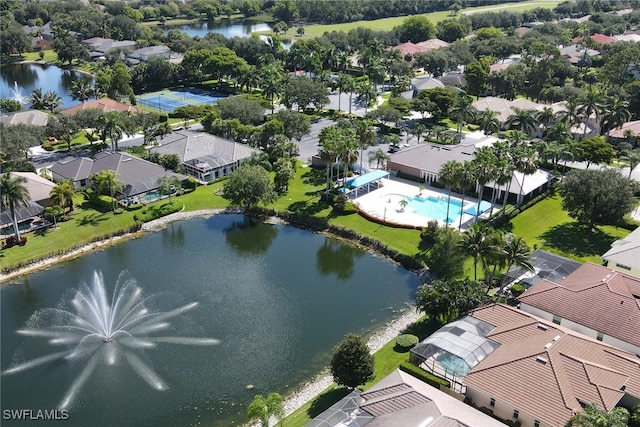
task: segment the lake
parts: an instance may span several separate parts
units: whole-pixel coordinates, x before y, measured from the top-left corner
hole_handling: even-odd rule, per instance
[[[54,91],[61,97],[62,101],[60,108],[68,108],[81,103],[72,98],[69,91],[74,81],[81,79],[92,80],[92,76],[75,71],[66,70],[54,65],[39,64],[33,63],[18,63],[14,64],[5,64],[0,67],[0,98],[12,98],[14,89],[16,83],[22,95],[28,98],[33,90],[41,88],[43,93]],[[24,108],[29,108],[29,103],[27,102]]]
[[[198,302],[197,307],[172,319],[168,335],[180,337],[206,337],[221,340],[217,346],[193,346],[164,343],[153,349],[134,349],[137,359],[141,360],[167,384],[167,391],[158,391],[148,386],[139,371],[122,362],[110,367],[100,362],[69,407],[69,418],[64,425],[77,426],[92,425],[181,426],[198,425],[227,426],[244,422],[247,405],[255,394],[286,393],[318,374],[329,363],[333,348],[348,331],[366,335],[382,327],[409,305],[420,282],[416,276],[383,258],[324,236],[289,226],[256,223],[240,215],[221,215],[169,224],[166,229],[148,234],[23,277],[1,289],[1,338],[2,372],[35,358],[61,350],[36,337],[15,334],[27,323],[36,324],[43,319],[43,307],[68,307],[72,291],[81,282],[90,282],[94,271],[102,271],[109,295],[121,271],[125,270],[136,280],[144,295],[159,297],[154,309],[169,310],[190,302]],[[2,409],[54,409],[91,361],[87,358],[75,361],[57,360],[10,375],[2,375]]]

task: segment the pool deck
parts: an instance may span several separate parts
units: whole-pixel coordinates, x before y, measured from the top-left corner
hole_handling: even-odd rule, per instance
[[[402,210],[400,204],[400,200],[418,197],[426,198],[430,196],[446,200],[448,196],[447,192],[433,187],[426,187],[419,196],[420,191],[418,185],[396,179],[386,179],[382,178],[380,188],[369,192],[352,200],[359,210],[360,214],[377,222],[390,225],[422,229],[431,219],[416,213],[409,207]],[[475,219],[474,215],[462,213],[462,231],[474,223]],[[463,210],[477,204],[479,199],[471,198],[465,198]],[[448,225],[454,228],[458,228],[460,217],[456,216],[454,222]],[[458,194],[452,193],[452,200],[462,201]],[[489,212],[482,213],[479,218],[488,218]],[[439,226],[447,226],[444,221],[438,220]],[[499,207],[494,206],[494,211]]]

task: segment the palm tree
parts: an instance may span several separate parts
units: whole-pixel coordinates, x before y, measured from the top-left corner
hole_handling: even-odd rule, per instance
[[[383,165],[384,169],[386,169],[386,162],[391,158],[381,149],[379,148],[375,151],[369,152],[368,156],[369,160],[369,164],[371,164],[371,162],[376,161],[376,168],[379,169],[381,164]]]
[[[527,110],[523,109],[515,108],[516,113],[509,116],[505,124],[508,129],[517,129],[522,132],[529,136],[535,131],[538,125],[538,122],[536,118],[536,110]]]
[[[363,157],[363,153],[365,149],[369,147],[376,137],[376,133],[373,128],[373,124],[370,120],[366,119],[357,119],[353,122],[360,149],[360,166],[362,169]]]
[[[172,195],[174,192],[179,193],[182,189],[180,180],[177,176],[173,175],[165,175],[157,179],[158,191],[161,198],[163,194],[167,194],[169,197],[169,203],[173,205],[172,199]]]
[[[4,210],[9,209],[11,215],[16,244],[20,244],[21,240],[19,229],[17,221],[16,208],[20,205],[27,207],[31,201],[28,189],[26,187],[27,179],[22,176],[18,176],[12,177],[7,171],[0,179],[0,210]]]
[[[476,176],[475,165],[470,161],[464,161],[458,169],[457,174],[456,181],[458,188],[462,193],[461,208],[464,204],[467,191],[473,188],[476,182]],[[459,225],[458,230],[461,229],[463,213],[460,214]]]
[[[619,407],[615,408],[609,412],[604,411],[599,409],[595,403],[588,403],[585,407],[583,411],[576,414],[570,418],[565,427],[626,427],[629,419],[629,413],[625,408]]]
[[[54,187],[50,190],[50,201],[54,204],[59,206],[63,208],[68,208],[69,212],[73,211],[73,197],[76,193],[73,184],[70,180],[65,180],[60,182]]]
[[[580,105],[576,99],[569,99],[565,104],[565,110],[559,114],[560,121],[568,123],[570,129],[581,122]]]
[[[326,194],[329,193],[331,186],[333,171],[333,166],[337,159],[339,152],[341,134],[338,129],[333,126],[322,129],[319,140],[320,140],[321,148],[319,153],[322,160],[326,163],[327,168],[326,181],[327,179],[326,188]]]
[[[99,172],[91,177],[92,185],[97,192],[101,194],[109,194],[112,200],[112,211],[115,212],[115,194],[123,188],[123,184],[118,175],[114,170],[106,169]]]
[[[263,151],[257,152],[259,151],[254,151],[251,155],[246,161],[247,164],[254,166],[260,166],[267,171],[272,171],[272,166],[269,160],[269,155]]]
[[[515,169],[511,162],[508,158],[499,158],[496,166],[495,193],[494,200],[492,200],[492,203],[490,215],[491,217],[493,210],[493,206],[495,202],[495,198],[499,198],[499,194],[501,186],[505,186],[503,202],[503,211],[506,210],[506,205],[508,198],[509,191],[513,176],[513,173]]]
[[[590,87],[581,101],[580,107],[578,111],[586,122],[594,114],[596,123],[599,123],[603,107],[603,101],[604,95],[596,87]],[[587,127],[585,122],[583,134],[583,139],[586,135]]]
[[[638,149],[626,150],[621,158],[629,162],[629,167],[630,169],[628,179],[631,180],[631,176],[633,171],[640,163],[640,148]]]
[[[554,122],[555,118],[555,114],[552,108],[548,107],[543,107],[542,111],[540,111],[536,114],[536,118],[537,122],[543,126],[545,133],[550,125]]]
[[[417,142],[419,145],[422,135],[426,132],[427,128],[423,123],[417,122],[409,131],[409,133],[417,138]]]
[[[629,109],[629,103],[622,99],[614,98],[605,104],[603,115],[603,126],[607,128],[607,130],[618,128],[630,120],[632,115]]]
[[[450,116],[456,119],[457,127],[457,131],[459,134],[462,130],[462,127],[467,123],[473,121],[476,115],[477,111],[472,105],[473,99],[469,96],[460,96],[453,107],[450,111]]]
[[[512,266],[516,265],[525,269],[528,271],[533,272],[534,268],[529,261],[531,250],[523,238],[515,236],[513,233],[507,233],[504,237],[504,243],[502,246],[506,267],[505,271],[508,271]],[[498,294],[498,295],[502,292],[506,282],[502,281]]]
[[[445,221],[446,226],[448,227],[449,223],[450,201],[451,197],[452,187],[456,185],[456,180],[458,175],[457,170],[461,163],[452,160],[444,163],[441,167],[439,171],[438,180],[444,185],[448,192],[447,211]]]
[[[124,131],[124,126],[117,112],[111,112],[106,114],[101,115],[98,120],[100,128],[102,132],[102,138],[105,143],[108,137],[111,141],[111,145],[112,151],[118,151],[118,143],[122,138]]]
[[[70,91],[72,98],[81,102],[85,102],[96,94],[93,86],[88,80],[84,79],[79,79],[72,82]]]
[[[38,89],[33,90],[30,96],[29,100],[31,104],[31,108],[33,109],[40,110],[45,110],[46,108],[46,104],[44,95],[41,88],[36,88]]]
[[[272,415],[276,417],[280,421],[284,415],[284,408],[282,398],[279,393],[270,393],[266,399],[261,395],[256,395],[250,404],[247,410],[247,416],[252,420],[258,419],[260,422],[262,427],[269,427],[269,420]]]
[[[491,110],[486,110],[480,114],[479,125],[480,129],[484,131],[485,135],[489,135],[495,133],[497,133],[500,129],[500,123],[496,116],[496,112]]]
[[[353,98],[353,94],[356,90],[357,86],[357,83],[355,79],[350,76],[347,76],[342,83],[342,90],[345,92],[349,93],[349,115],[353,114],[352,113]]]
[[[535,158],[535,150],[530,147],[529,148],[515,149],[513,158],[515,169],[523,174],[523,178],[521,184],[517,202],[518,204],[522,203],[524,186],[526,176],[534,173],[538,170]]]
[[[462,253],[473,258],[474,266],[474,281],[477,281],[477,269],[479,261],[489,252],[493,250],[489,236],[493,230],[484,224],[480,223],[475,223],[464,232],[458,244],[458,246]]]
[[[479,203],[482,201],[485,187],[487,183],[495,179],[496,171],[497,156],[491,147],[486,146],[484,147],[480,147],[476,150],[474,159],[477,183],[479,188],[478,193],[478,199]],[[476,217],[475,221],[477,222],[480,213],[479,204],[476,212]]]

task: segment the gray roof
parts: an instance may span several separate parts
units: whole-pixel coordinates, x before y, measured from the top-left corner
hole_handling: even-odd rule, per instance
[[[167,170],[156,164],[128,154],[119,152],[103,152],[97,154],[93,160],[88,158],[79,158],[63,163],[55,163],[50,170],[63,178],[78,181],[82,179],[87,179],[103,170],[112,170],[116,172],[125,186],[123,193],[128,196],[144,193],[157,188],[157,180],[164,175],[175,176],[182,180],[187,177]]]
[[[529,263],[534,267],[534,272],[530,272],[524,268],[519,266],[512,267],[505,275],[509,278],[505,281],[510,281],[517,280],[531,286],[544,279],[557,283],[559,283],[582,265],[580,262],[543,250],[537,249],[528,259]]]
[[[10,113],[0,115],[0,123],[7,125],[22,124],[34,125],[39,126],[46,126],[48,122],[50,115],[41,111],[37,110],[30,109],[21,111]]]
[[[389,168],[394,169],[394,164],[400,164],[438,174],[441,167],[444,163],[451,160],[461,162],[474,160],[476,148],[474,143],[463,143],[452,145],[444,145],[429,143],[417,145],[397,152],[390,155]]]
[[[605,261],[611,261],[635,269],[640,269],[640,227],[637,228],[626,237],[623,239],[613,242],[610,250],[605,253],[602,257]]]
[[[601,55],[599,51],[593,49],[585,48],[576,44],[571,45],[567,46],[560,49],[561,55],[567,55],[571,57],[577,57],[582,58],[585,54],[591,57],[597,56]]]
[[[259,151],[243,144],[232,141],[203,132],[197,132],[186,130],[182,130],[173,132],[161,140],[161,146],[154,147],[149,151],[159,153],[160,155],[171,154],[175,154],[179,156],[181,162],[195,165],[199,163],[203,163],[207,164],[212,168],[223,166],[251,157],[252,153]]]
[[[419,91],[428,89],[439,88],[443,88],[446,86],[440,80],[430,77],[422,77],[418,78],[412,78],[411,83],[415,90]]]
[[[150,46],[138,49],[132,52],[128,57],[139,59],[145,56],[149,56],[167,54],[170,52],[170,48],[168,46],[161,45],[157,46]]]
[[[463,74],[459,73],[454,73],[452,74],[446,74],[438,78],[445,86],[466,86],[467,82]]]
[[[431,386],[404,372],[396,370],[380,381],[368,391],[364,393],[356,389],[310,422],[306,427],[342,427],[347,425],[351,427],[398,427],[416,427],[420,426],[459,427],[469,426],[480,427],[499,427],[501,423]],[[430,418],[432,423],[426,423]]]
[[[56,186],[54,183],[32,172],[11,172],[11,176],[20,176],[26,179],[25,187],[27,188],[31,200],[38,203],[48,203],[51,189]]]

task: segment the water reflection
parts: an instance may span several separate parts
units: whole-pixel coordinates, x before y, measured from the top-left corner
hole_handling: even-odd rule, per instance
[[[340,280],[347,280],[353,275],[354,271],[355,259],[360,257],[365,253],[359,249],[326,238],[323,245],[318,249],[316,257],[318,271],[324,276],[335,274]]]
[[[168,245],[174,247],[183,247],[185,242],[185,235],[184,230],[180,223],[177,224],[173,222],[161,231],[162,240],[163,244]]]
[[[273,226],[259,222],[246,216],[242,221],[233,222],[229,227],[224,230],[226,240],[232,249],[236,251],[240,254],[247,254],[256,255],[264,253],[268,250],[278,234],[278,229]]]

